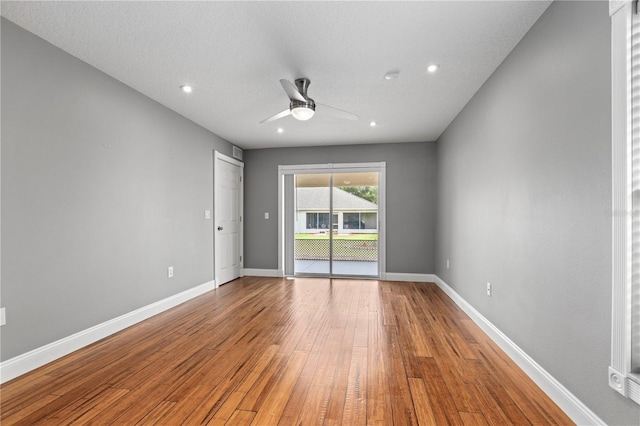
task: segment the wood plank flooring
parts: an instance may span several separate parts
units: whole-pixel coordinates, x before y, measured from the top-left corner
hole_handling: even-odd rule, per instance
[[[44,424],[49,425],[89,424],[102,425],[366,425],[523,425],[574,424],[435,284],[362,280],[294,279],[244,277],[2,385],[0,422],[3,426]]]

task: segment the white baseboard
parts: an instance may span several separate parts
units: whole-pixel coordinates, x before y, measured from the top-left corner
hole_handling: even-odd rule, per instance
[[[247,276],[270,277],[283,277],[279,270],[275,269],[260,269],[244,268],[242,271],[242,276]]]
[[[418,282],[434,282],[437,277],[433,274],[424,274],[402,273],[383,273],[381,279],[391,281]],[[283,276],[279,270],[275,269],[259,269],[245,268],[242,272],[242,276],[274,277],[281,277]]]
[[[383,274],[383,279],[390,281],[416,282],[435,282],[436,276],[433,274],[422,274],[402,273],[398,273],[388,272]]]
[[[472,319],[507,355],[552,399],[577,425],[607,425],[601,419],[559,382],[538,364],[495,326],[474,308],[444,281],[436,275],[434,282]]]
[[[35,369],[68,354],[151,317],[216,288],[215,280],[206,283],[153,303],[69,336],[0,363],[0,383],[3,383]]]
[[[433,274],[423,274],[401,273],[383,273],[381,279],[386,280],[393,281],[416,282],[434,282],[437,277]],[[273,269],[260,269],[244,268],[242,276],[274,277],[283,277],[279,270]]]

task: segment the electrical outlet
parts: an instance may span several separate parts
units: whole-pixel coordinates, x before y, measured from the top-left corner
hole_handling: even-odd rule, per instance
[[[6,312],[4,307],[2,308],[0,308],[0,326],[4,326],[6,323]]]
[[[167,277],[169,278],[173,278],[174,276],[174,268],[173,266],[169,266],[167,269]]]
[[[486,289],[487,296],[491,297],[492,295],[492,284],[487,282]]]

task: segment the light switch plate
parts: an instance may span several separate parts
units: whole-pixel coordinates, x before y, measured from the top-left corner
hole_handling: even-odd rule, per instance
[[[4,307],[2,308],[0,308],[0,326],[4,326],[6,323],[6,311]]]

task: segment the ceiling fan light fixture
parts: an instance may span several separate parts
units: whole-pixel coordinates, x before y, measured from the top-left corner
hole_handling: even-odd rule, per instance
[[[302,121],[304,121],[308,120],[314,116],[315,110],[309,106],[296,106],[291,109],[291,113],[295,119]]]

